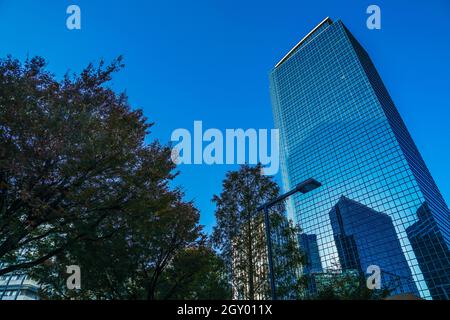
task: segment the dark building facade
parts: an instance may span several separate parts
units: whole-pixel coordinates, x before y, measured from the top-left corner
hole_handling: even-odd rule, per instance
[[[329,213],[340,264],[343,271],[353,270],[362,273],[366,272],[369,266],[376,265],[381,269],[381,285],[391,290],[392,294],[409,293],[419,295],[413,280],[412,275],[403,252],[395,229],[391,218],[386,214],[375,211],[357,202],[342,196],[338,202]]]
[[[378,73],[367,53],[341,21],[333,22],[327,17],[305,37],[275,66],[270,75],[270,86],[275,124],[280,131],[280,156],[284,188],[289,191],[306,178],[314,178],[322,183],[322,187],[306,194],[293,196],[289,203],[288,213],[300,226],[305,234],[315,235],[321,264],[324,270],[332,267],[335,262],[341,260],[341,267],[354,268],[363,259],[361,250],[356,249],[362,233],[347,234],[336,233],[331,220],[330,213],[343,195],[367,208],[367,213],[374,216],[372,223],[383,221],[391,225],[389,233],[396,238],[394,248],[388,252],[386,257],[378,261],[380,268],[389,259],[396,262],[401,270],[409,269],[407,278],[412,279],[412,289],[406,285],[401,286],[403,291],[415,291],[424,299],[439,299],[448,297],[449,292],[444,280],[429,267],[442,252],[447,252],[450,242],[449,210]],[[418,242],[426,232],[418,232],[419,224],[421,229],[433,229],[434,235],[441,240],[433,247],[426,247]],[[429,210],[429,218],[423,223],[416,213],[425,202]],[[440,259],[438,269],[447,276],[450,272],[449,259]],[[347,258],[340,259],[344,253],[343,248],[349,248]],[[374,238],[365,241],[379,241]]]
[[[313,273],[322,273],[323,271],[320,258],[319,250],[317,242],[317,236],[313,234],[305,234],[303,233],[299,235],[299,244],[300,248],[306,255],[306,260],[305,272],[310,274]]]
[[[446,267],[450,264],[450,252],[434,220],[427,203],[425,203],[417,210],[417,215],[419,220],[407,228],[406,231],[412,247],[416,253],[417,259],[432,297],[441,300],[450,300],[450,275]]]

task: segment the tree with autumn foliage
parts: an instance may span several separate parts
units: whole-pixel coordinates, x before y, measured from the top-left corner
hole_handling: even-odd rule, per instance
[[[169,186],[177,174],[170,156],[172,150],[156,141],[145,143],[151,126],[140,109],[132,109],[125,94],[117,94],[108,85],[114,73],[124,67],[120,57],[107,66],[101,61],[98,66],[90,65],[77,75],[66,75],[60,81],[46,69],[46,61],[39,57],[29,59],[24,63],[9,57],[0,62],[0,275],[20,270],[25,271],[42,284],[42,297],[81,299],[155,299],[173,296],[182,297],[176,288],[181,287],[193,297],[195,290],[203,290],[200,286],[194,287],[190,280],[198,281],[198,275],[188,271],[179,270],[182,262],[200,254],[202,261],[213,261],[216,253],[205,250],[204,238],[199,221],[199,213],[192,203],[183,200],[184,196],[180,189]],[[77,291],[67,291],[66,282],[66,265],[79,265],[81,269],[82,289]],[[211,286],[220,285],[221,278],[213,279]],[[176,275],[189,274],[181,280]]]

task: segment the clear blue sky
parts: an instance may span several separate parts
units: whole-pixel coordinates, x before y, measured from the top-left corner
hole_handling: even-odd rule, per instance
[[[268,73],[275,63],[312,28],[326,16],[342,20],[370,54],[447,202],[450,202],[450,26],[450,0],[410,1],[379,0],[375,1],[321,1],[279,0],[275,1],[215,0],[176,1],[50,0],[0,0],[0,57],[10,54],[21,59],[39,54],[49,60],[49,69],[60,77],[68,70],[79,71],[90,62],[103,58],[108,61],[123,53],[127,67],[114,79],[113,87],[119,91],[127,90],[132,106],[142,108],[150,121],[156,122],[151,138],[157,138],[164,143],[168,142],[172,131],[177,128],[192,128],[194,120],[202,120],[205,128],[273,128],[273,123],[268,86]],[[214,222],[214,207],[210,200],[214,193],[220,193],[223,174],[234,166],[192,166],[179,166],[181,175],[176,182],[184,187],[187,199],[193,199],[202,214],[201,222],[210,230]],[[66,7],[71,4],[78,4],[82,11],[82,31],[69,31],[66,27]],[[382,13],[382,29],[378,31],[366,29],[366,7],[371,4],[380,5]]]

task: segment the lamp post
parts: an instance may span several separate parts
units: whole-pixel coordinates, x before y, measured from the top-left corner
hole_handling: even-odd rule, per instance
[[[265,226],[267,247],[268,253],[269,274],[271,290],[272,300],[277,300],[275,284],[275,277],[273,267],[273,258],[271,236],[271,232],[269,212],[270,207],[284,200],[288,197],[298,192],[305,194],[321,186],[321,183],[311,177],[299,184],[292,190],[288,192],[269,202],[264,204],[257,209],[258,212],[263,210],[264,214]]]

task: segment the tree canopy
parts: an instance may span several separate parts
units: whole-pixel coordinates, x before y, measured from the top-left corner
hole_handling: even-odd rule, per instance
[[[65,75],[60,81],[46,69],[46,61],[38,56],[23,63],[9,56],[0,63],[0,275],[19,270],[25,270],[41,283],[43,297],[56,298],[117,299],[149,299],[183,297],[174,287],[183,287],[187,296],[202,295],[197,273],[180,269],[181,261],[210,261],[217,266],[216,254],[207,248],[199,221],[199,213],[192,202],[185,201],[181,190],[170,186],[177,173],[170,157],[171,149],[156,141],[145,143],[152,126],[144,116],[142,110],[131,108],[125,94],[117,94],[108,85],[113,75],[123,67],[121,56],[106,66],[102,61],[95,67],[92,63],[79,74]],[[83,286],[80,291],[66,290],[66,265],[80,265]],[[223,285],[221,278],[212,276],[210,288]],[[178,276],[185,273],[190,273],[183,281]],[[191,279],[198,282],[195,289]]]

